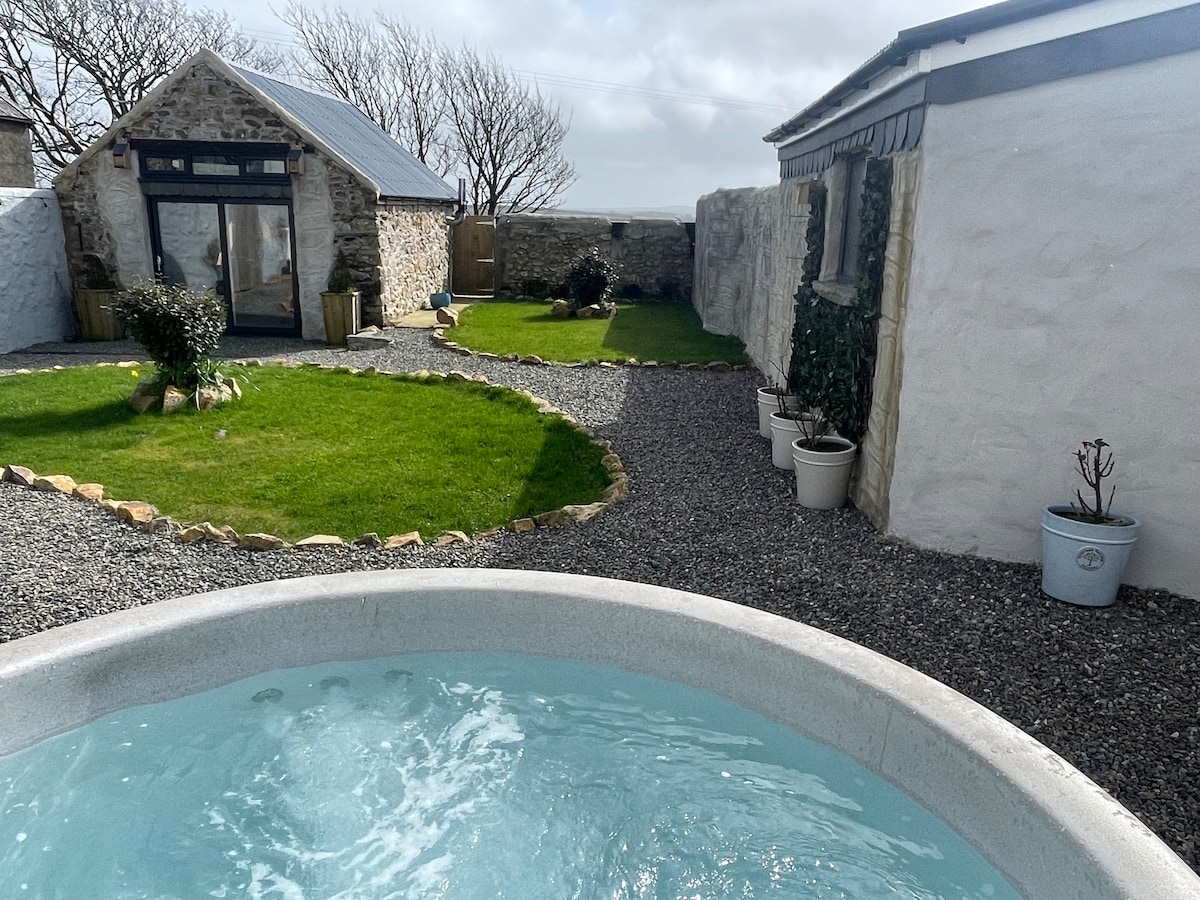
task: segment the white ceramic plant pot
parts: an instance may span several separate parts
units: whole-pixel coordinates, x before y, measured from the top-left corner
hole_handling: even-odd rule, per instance
[[[799,399],[793,395],[788,394],[780,395],[771,388],[757,388],[757,394],[760,436],[771,440],[770,413],[780,412],[780,400],[781,396],[787,410],[795,411],[799,409]]]
[[[792,442],[803,437],[802,421],[812,422],[812,416],[805,412],[803,420],[786,417],[777,411],[769,414],[768,418],[772,443],[772,461],[775,467],[787,470],[793,469],[793,461],[791,449]]]
[[[1125,525],[1094,524],[1063,517],[1060,513],[1070,513],[1074,509],[1068,505],[1051,505],[1042,508],[1042,546],[1043,568],[1041,587],[1046,594],[1072,604],[1095,607],[1109,606],[1115,602],[1125,568],[1141,531],[1141,520],[1128,513],[1110,510],[1108,515],[1130,522]]]
[[[790,447],[796,478],[797,499],[802,506],[814,509],[837,509],[845,504],[848,496],[848,485],[857,450],[856,445],[845,438],[834,436],[824,436],[818,442],[818,446],[838,448],[815,450],[802,446],[802,440],[794,440]]]

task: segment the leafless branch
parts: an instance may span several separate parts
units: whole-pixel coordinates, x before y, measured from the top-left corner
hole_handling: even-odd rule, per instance
[[[562,145],[569,127],[558,106],[524,83],[495,57],[483,56],[467,48],[452,53],[432,36],[397,16],[379,12],[372,18],[355,17],[338,8],[308,6],[298,0],[291,0],[280,18],[294,30],[300,49],[293,62],[294,69],[310,86],[352,103],[440,175],[461,173],[469,181],[472,210],[476,215],[550,207],[575,178],[574,167],[562,156]]]
[[[128,112],[158,81],[198,49],[207,45],[228,59],[268,71],[279,68],[281,58],[242,33],[226,14],[204,9],[195,12],[177,0],[0,0],[0,90],[34,120],[33,137],[35,157],[43,178],[61,168],[99,136],[114,119]]]

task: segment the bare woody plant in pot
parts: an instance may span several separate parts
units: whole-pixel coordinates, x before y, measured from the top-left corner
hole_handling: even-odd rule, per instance
[[[1076,451],[1076,469],[1083,478],[1089,489],[1091,500],[1085,499],[1079,488],[1074,491],[1079,504],[1071,503],[1074,512],[1069,516],[1079,521],[1100,525],[1129,525],[1129,520],[1123,517],[1110,515],[1111,504],[1115,493],[1115,485],[1109,492],[1107,503],[1104,499],[1102,481],[1112,474],[1114,466],[1112,450],[1105,452],[1110,445],[1102,439],[1098,438],[1092,441],[1083,441],[1080,449]]]
[[[1113,454],[1105,440],[1099,438],[1083,442],[1075,452],[1075,470],[1084,480],[1088,490],[1075,489],[1075,502],[1042,507],[1042,589],[1046,594],[1073,604],[1088,606],[1106,606],[1115,602],[1125,567],[1141,531],[1141,521],[1132,514],[1111,509],[1115,487],[1109,489],[1105,498],[1104,480],[1112,475],[1114,468]]]

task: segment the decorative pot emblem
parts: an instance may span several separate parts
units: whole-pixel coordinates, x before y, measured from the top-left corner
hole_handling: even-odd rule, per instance
[[[1089,571],[1099,570],[1104,564],[1105,560],[1105,555],[1099,548],[1088,546],[1081,549],[1076,556],[1077,565],[1082,569]]]

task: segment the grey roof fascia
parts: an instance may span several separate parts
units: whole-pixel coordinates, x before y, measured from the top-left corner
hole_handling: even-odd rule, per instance
[[[960,39],[972,34],[1089,3],[1096,0],[1009,0],[998,4],[900,31],[895,39],[811,104],[764,136],[763,142],[777,143],[798,133],[803,127],[829,109],[838,107],[842,98],[870,81],[872,77],[892,66],[904,64],[911,53],[944,41]]]

